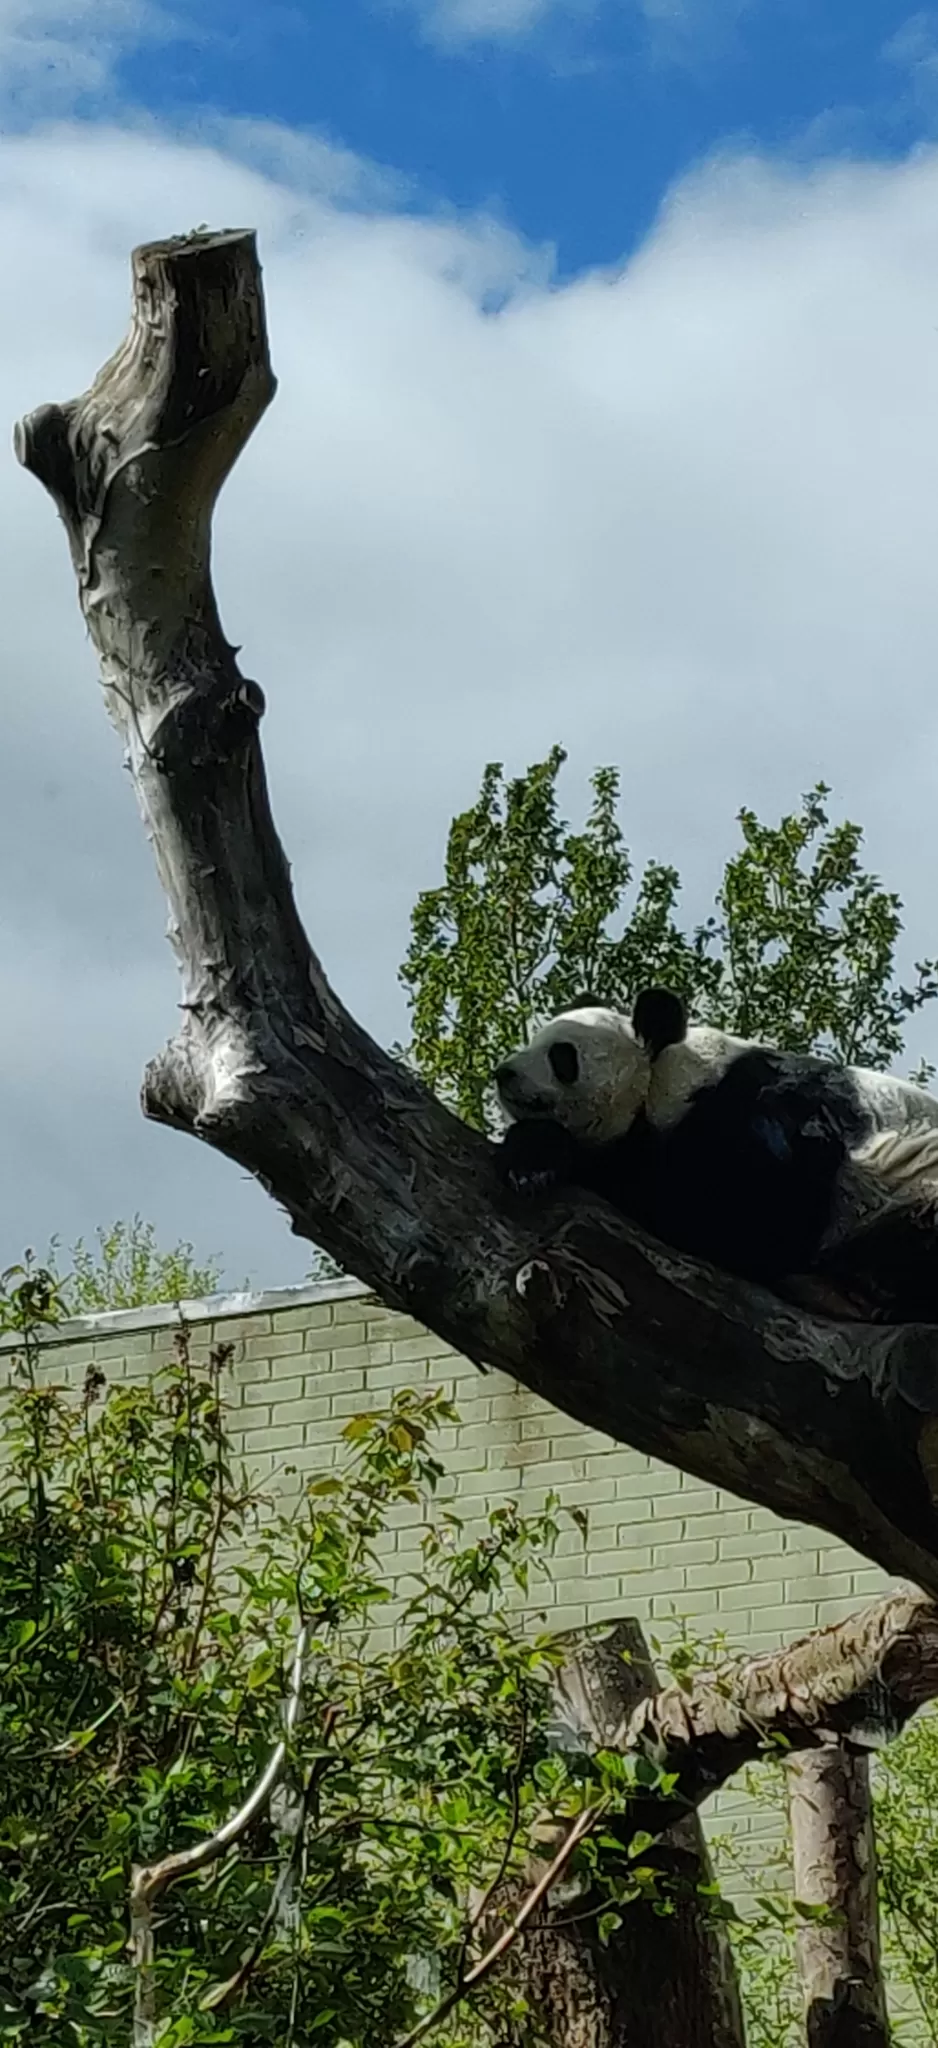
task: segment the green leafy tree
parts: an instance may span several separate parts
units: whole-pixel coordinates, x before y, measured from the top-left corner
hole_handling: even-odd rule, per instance
[[[68,1314],[75,1316],[204,1298],[219,1289],[222,1261],[214,1256],[199,1264],[191,1243],[182,1240],[165,1252],[158,1246],[155,1227],[136,1214],[129,1224],[120,1220],[96,1231],[96,1251],[79,1238],[68,1254],[69,1273],[60,1273],[58,1240],[52,1240],[45,1267],[55,1277],[59,1297]]]
[[[203,1299],[220,1289],[223,1271],[221,1258],[214,1254],[200,1262],[190,1241],[181,1240],[165,1251],[158,1243],[154,1225],[136,1214],[129,1223],[119,1220],[96,1231],[95,1249],[78,1239],[67,1254],[67,1274],[61,1271],[59,1241],[53,1239],[44,1264],[54,1276],[69,1314],[76,1316]],[[328,1254],[316,1247],[307,1276],[311,1281],[322,1282],[342,1277],[341,1269]]]
[[[934,1795],[938,1763],[938,1710],[931,1706],[916,1717],[897,1740],[875,1758],[873,1796],[879,1871],[879,1892],[889,1970],[889,1981],[896,2008],[896,2041],[911,2044],[938,2041],[938,1812]]]
[[[848,821],[831,825],[826,807],[827,787],[821,783],[803,798],[800,811],[774,826],[763,825],[748,808],[739,813],[743,848],[727,862],[710,931],[718,953],[716,994],[708,1008],[713,1019],[746,1036],[760,1035],[795,1051],[824,1050],[845,1062],[885,1067],[901,1052],[908,1018],[938,994],[938,961],[916,962],[911,989],[896,981],[895,955],[902,928],[902,901],[861,866],[862,828]]]
[[[592,778],[592,801],[584,828],[574,833],[558,811],[558,781],[566,755],[559,746],[521,777],[507,781],[499,765],[487,767],[478,801],[451,825],[442,884],[421,894],[413,911],[409,949],[400,974],[412,1008],[411,1057],[428,1082],[472,1125],[488,1127],[491,1075],[497,1063],[544,1019],[587,990],[625,1008],[643,984],[658,981],[683,993],[699,1018],[797,1050],[820,1049],[846,1060],[885,1066],[901,1051],[907,1018],[938,994],[938,961],[917,963],[911,988],[896,980],[895,957],[901,930],[901,901],[861,866],[862,831],[851,823],[831,824],[821,783],[777,826],[763,825],[749,809],[738,814],[743,844],[727,863],[711,915],[688,931],[679,922],[680,879],[676,868],[653,860],[637,875],[618,820],[619,778],[614,768],[600,768]]]
[[[38,1345],[65,1307],[53,1276],[30,1262],[4,1276],[0,1324],[20,1344],[0,1412],[0,2035],[59,2048],[127,2044],[143,1978],[126,1955],[127,1907],[132,1869],[214,1833],[256,1784],[280,1735],[282,1705],[300,1626],[307,1628],[302,1714],[289,1753],[292,1818],[264,1807],[235,1848],[162,1895],[155,1922],[154,2022],[134,2033],[166,2048],[216,2040],[388,2048],[461,1986],[472,1930],[466,1903],[519,1875],[544,1812],[578,1814],[589,1799],[628,1800],[630,1765],[548,1755],[544,1724],[556,1651],[512,1622],[509,1610],[548,1559],[558,1527],[555,1502],[528,1520],[508,1506],[493,1508],[477,1541],[467,1541],[458,1517],[438,1504],[425,1527],[422,1564],[381,1647],[389,1598],[381,1543],[400,1510],[430,1509],[441,1470],[432,1435],[456,1418],[440,1393],[398,1393],[387,1414],[355,1417],[347,1424],[345,1464],[308,1484],[292,1514],[259,1495],[233,1457],[224,1397],[226,1350],[199,1361],[184,1329],[167,1364],[144,1381],[110,1385],[92,1368],[81,1391],[56,1386]],[[487,2039],[512,1994],[494,1974],[468,2013],[455,2001],[433,2038],[456,2048]],[[640,1883],[624,1874],[618,1889],[626,1900]]]

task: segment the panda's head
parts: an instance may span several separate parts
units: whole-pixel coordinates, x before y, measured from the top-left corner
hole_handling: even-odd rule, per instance
[[[632,1017],[584,997],[537,1032],[527,1046],[517,1051],[498,1068],[494,1078],[502,1110],[507,1121],[548,1116],[584,1141],[602,1143],[626,1134],[646,1102],[657,1052],[683,1037],[686,1026],[683,1005],[665,991],[651,990],[638,997]]]

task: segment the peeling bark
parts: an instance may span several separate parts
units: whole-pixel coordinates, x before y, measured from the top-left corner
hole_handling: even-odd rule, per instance
[[[888,1595],[852,1617],[768,1654],[700,1674],[687,1689],[673,1685],[639,1704],[621,1738],[624,1747],[644,1751],[663,1768],[679,1774],[679,1798],[697,1807],[741,1768],[780,1743],[798,1752],[840,1740],[849,1751],[862,1754],[894,1738],[918,1709],[938,1696],[938,1608],[919,1594],[906,1591]]]
[[[796,1895],[845,1916],[845,1929],[807,1929],[800,1957],[810,1993],[810,2048],[887,2048],[879,1964],[875,1874],[866,1773],[868,1752],[892,1739],[918,1709],[938,1696],[938,1609],[916,1592],[888,1594],[855,1616],[771,1653],[700,1673],[692,1683],[659,1688],[638,1622],[622,1621],[611,1633],[575,1632],[557,1677],[550,1738],[553,1748],[589,1755],[604,1747],[641,1752],[678,1779],[672,1800],[634,1797],[624,1822],[602,1822],[605,1836],[619,1830],[624,1848],[640,1830],[657,1838],[641,1858],[680,1889],[680,1914],[662,1919],[640,1903],[630,1905],[609,1947],[600,1946],[587,1915],[597,1902],[580,1878],[558,1887],[503,1967],[544,2018],[549,2048],[735,2048],[744,2039],[733,1963],[721,1925],[706,1913],[697,1888],[711,1879],[708,1855],[695,1810],[747,1763],[788,1746],[805,1793],[795,1819]],[[568,1823],[559,1820],[542,1828],[543,1862],[533,1861],[522,1886],[494,1897],[479,1933],[483,1945],[492,1940],[563,1843]],[[812,1798],[823,1814],[811,1838],[803,1826]]]
[[[713,1882],[709,1856],[697,1813],[683,1811],[639,1860],[654,1871],[674,1910],[662,1915],[643,1899],[623,1907],[621,1925],[604,1946],[597,1938],[597,1916],[603,1893],[584,1879],[568,1880],[560,1898],[555,1890],[540,1917],[509,1954],[503,1970],[538,2016],[548,2048],[746,2048],[734,1961],[722,1923],[709,1910],[699,1888]],[[568,1637],[568,1659],[557,1676],[553,1747],[589,1753],[617,1744],[640,1699],[658,1688],[653,1665],[639,1622],[628,1619],[602,1638],[590,1633]],[[637,1823],[631,1816],[625,1826],[604,1823],[603,1834],[620,1834],[623,1854],[605,1858],[622,1871]],[[536,1881],[541,1866],[533,1863],[524,1888]],[[502,2048],[510,2048],[511,2032],[502,2037]],[[549,1854],[560,1836],[551,1831]]]
[[[825,1909],[826,1918],[802,1923],[797,1934],[797,1954],[804,1996],[807,2048],[889,2048],[890,2037],[880,1959],[876,1859],[867,1757],[849,1755],[841,1744],[829,1740],[791,1760],[788,1770],[795,1899],[805,1905]]]
[[[16,429],[18,457],[54,496],[68,533],[84,617],[99,657],[107,706],[121,737],[171,909],[171,933],[183,972],[182,1030],[148,1068],[142,1094],[146,1115],[207,1142],[257,1177],[287,1212],[294,1227],[474,1361],[496,1365],[557,1406],[620,1441],[842,1538],[888,1569],[938,1595],[938,1338],[932,1328],[834,1324],[677,1255],[588,1201],[522,1206],[501,1192],[488,1145],[432,1100],[418,1078],[379,1049],[341,1006],[302,931],[269,805],[258,733],[264,694],[241,674],[220,625],[210,577],[210,522],[220,486],[274,394],[254,236],[198,235],[140,248],[133,257],[134,310],[130,335],[81,399],[37,410]]]

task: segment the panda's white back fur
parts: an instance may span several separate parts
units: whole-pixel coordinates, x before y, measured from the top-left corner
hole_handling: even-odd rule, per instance
[[[874,1175],[885,1184],[899,1191],[925,1190],[933,1186],[938,1193],[938,1124],[931,1122],[902,1130],[880,1129],[850,1155],[854,1165]]]
[[[916,1131],[923,1126],[938,1126],[938,1099],[916,1084],[878,1071],[849,1066],[846,1070],[877,1130],[884,1132]]]
[[[653,1064],[645,1109],[649,1122],[656,1128],[664,1130],[670,1127],[686,1113],[689,1098],[698,1087],[717,1083],[737,1057],[755,1042],[727,1033],[717,1027],[689,1026],[684,1041],[664,1047]]]

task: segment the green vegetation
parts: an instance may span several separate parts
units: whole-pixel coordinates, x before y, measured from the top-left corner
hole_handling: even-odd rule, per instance
[[[222,1261],[212,1256],[202,1265],[197,1262],[192,1244],[182,1240],[166,1252],[157,1246],[155,1227],[135,1215],[130,1224],[120,1221],[96,1230],[96,1253],[79,1238],[68,1254],[69,1273],[62,1277],[58,1267],[59,1246],[54,1239],[45,1263],[55,1277],[67,1313],[75,1316],[204,1298],[219,1289]]]
[[[627,1009],[639,988],[655,980],[682,992],[701,1019],[796,1050],[826,1050],[848,1061],[886,1067],[901,1052],[907,1019],[938,994],[938,961],[917,962],[909,988],[897,980],[895,961],[901,930],[901,901],[861,866],[862,829],[851,823],[830,824],[824,784],[807,794],[798,812],[766,826],[748,809],[739,814],[742,845],[726,864],[711,916],[687,932],[677,919],[681,881],[675,867],[653,861],[637,876],[617,818],[620,779],[613,768],[600,768],[592,778],[593,802],[582,830],[574,833],[558,812],[558,782],[565,755],[560,748],[509,782],[498,765],[486,769],[478,801],[450,827],[443,883],[421,894],[413,912],[410,945],[401,973],[413,1015],[409,1055],[431,1086],[477,1129],[489,1127],[491,1075],[502,1057],[529,1037],[532,1027],[586,990]]]

